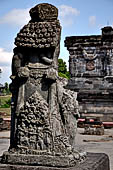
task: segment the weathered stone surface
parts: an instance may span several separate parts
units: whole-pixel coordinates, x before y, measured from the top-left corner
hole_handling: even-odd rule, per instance
[[[44,47],[46,48],[55,47],[57,44],[59,40],[61,28],[60,29],[60,24],[58,20],[57,20],[53,22],[35,22],[35,23],[31,21],[32,22],[30,22],[21,29],[20,34],[19,32],[15,40],[15,45],[22,47],[35,48],[43,49]]]
[[[45,21],[48,20],[46,21],[50,20],[51,21],[52,20],[54,20],[52,21],[57,20],[58,14],[58,9],[54,6],[50,4],[44,3],[42,4],[37,5],[30,10],[30,15],[33,21],[39,21],[37,22],[41,21]]]
[[[8,165],[4,164],[0,164],[0,170],[32,170],[30,169],[35,170],[110,170],[109,163],[109,159],[107,155],[102,153],[88,153],[87,156],[86,160],[82,163],[80,165],[76,165],[75,167],[64,168],[60,167],[51,167],[43,166],[45,167],[41,166],[32,166],[18,165],[6,164]]]
[[[14,55],[12,61],[12,74],[11,76],[12,82],[10,86],[10,89],[12,93],[11,114],[11,138],[10,147],[8,151],[3,154],[2,159],[2,163],[10,163],[30,165],[34,165],[52,166],[56,166],[65,167],[74,166],[77,162],[84,161],[85,155],[78,152],[73,148],[74,144],[77,125],[77,117],[79,116],[78,109],[78,103],[76,100],[77,96],[75,92],[71,92],[71,91],[64,88],[63,85],[58,76],[58,58],[60,50],[60,39],[61,27],[59,21],[57,20],[58,12],[57,8],[52,5],[43,3],[36,6],[30,10],[31,19],[29,23],[25,26],[22,29],[16,38],[15,43]]]
[[[37,48],[41,49],[46,48],[51,48],[56,47],[60,40],[61,27],[59,21],[57,20],[58,14],[58,9],[54,6],[50,4],[44,3],[36,6],[30,10],[31,19],[28,24],[23,27],[18,34],[15,40],[15,45],[17,45],[19,47]]]
[[[104,126],[96,127],[86,125],[84,128],[84,134],[89,135],[104,135]]]
[[[71,89],[77,92],[78,92],[78,99],[80,107],[80,112],[81,116],[92,117],[100,117],[101,121],[113,121],[113,104],[112,106],[113,100],[113,28],[111,27],[104,27],[102,30],[102,35],[88,36],[76,36],[66,37],[65,44],[68,50],[70,55],[69,58],[69,68],[71,76],[71,78],[68,83],[67,88]]]

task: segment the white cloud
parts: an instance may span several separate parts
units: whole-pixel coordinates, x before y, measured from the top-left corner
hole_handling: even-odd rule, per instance
[[[63,26],[69,26],[73,24],[74,20],[73,21],[75,15],[77,17],[80,13],[80,11],[75,8],[74,8],[70,6],[65,5],[61,5],[60,7],[59,5],[59,15],[61,23]]]
[[[2,72],[0,76],[0,83],[3,84],[6,82],[10,83],[11,81],[10,77],[11,73],[11,67],[4,67],[6,66],[2,67]]]
[[[25,9],[14,9],[2,17],[0,19],[0,24],[9,24],[15,26],[22,26],[27,23],[30,19],[29,12],[29,8]]]
[[[80,10],[79,12],[76,8],[72,8],[71,6],[64,5],[61,5],[59,8],[60,12],[59,10],[59,16],[64,17],[68,16],[69,15],[73,15],[78,16],[80,14]]]
[[[22,26],[26,24],[27,24],[30,19],[30,17],[29,12],[30,8],[25,8],[27,9],[14,9],[9,12],[5,15],[0,18],[0,24],[7,24],[15,26]],[[59,15],[61,22],[63,26],[68,26],[72,25],[74,21],[72,20],[74,20],[73,16],[77,17],[80,13],[80,11],[75,8],[74,8],[70,6],[65,5],[61,5],[60,7],[59,5]]]
[[[90,16],[89,19],[89,25],[91,26],[95,26],[96,24],[96,16]]]
[[[0,67],[2,71],[1,75],[0,76],[0,83],[2,83],[2,84],[6,82],[10,82],[11,81],[9,77],[10,77],[11,73],[11,65],[13,54],[12,52],[9,52],[0,47]]]
[[[2,48],[0,48],[0,68],[5,67],[7,67],[11,65],[11,62],[13,54],[12,52],[8,52],[6,51]]]

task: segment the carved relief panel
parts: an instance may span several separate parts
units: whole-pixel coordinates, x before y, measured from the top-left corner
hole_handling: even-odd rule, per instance
[[[113,75],[112,71],[113,69],[113,53],[111,49],[107,50],[108,49],[102,49],[99,47],[84,47],[80,49],[79,48],[70,52],[70,58],[69,62],[70,66],[69,67],[71,75],[71,77],[92,76],[100,76],[100,77]]]

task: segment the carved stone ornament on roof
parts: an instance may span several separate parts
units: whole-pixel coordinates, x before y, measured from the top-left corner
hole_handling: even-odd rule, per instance
[[[98,56],[97,52],[96,54],[96,49],[95,49],[93,54],[88,53],[87,50],[83,49],[83,53],[84,59],[90,61],[95,60]]]

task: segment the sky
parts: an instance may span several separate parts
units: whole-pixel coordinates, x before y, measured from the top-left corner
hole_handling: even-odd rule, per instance
[[[6,82],[10,83],[11,81],[9,77],[10,77],[11,73],[11,61],[13,56],[14,40],[17,34],[22,27],[26,24],[27,24],[30,19],[29,12],[30,8],[31,8],[38,4],[43,3],[49,3],[57,7],[59,12],[59,16],[58,17],[60,21],[62,28],[61,39],[60,50],[60,54],[59,58],[62,58],[67,63],[67,67],[69,64],[68,62],[69,58],[69,54],[64,44],[65,37],[70,36],[94,35],[98,35],[101,34],[101,29],[105,26],[112,26],[113,28],[113,0],[55,0],[4,0],[0,0],[0,68],[2,69],[2,73],[0,77],[0,83],[4,84]]]

